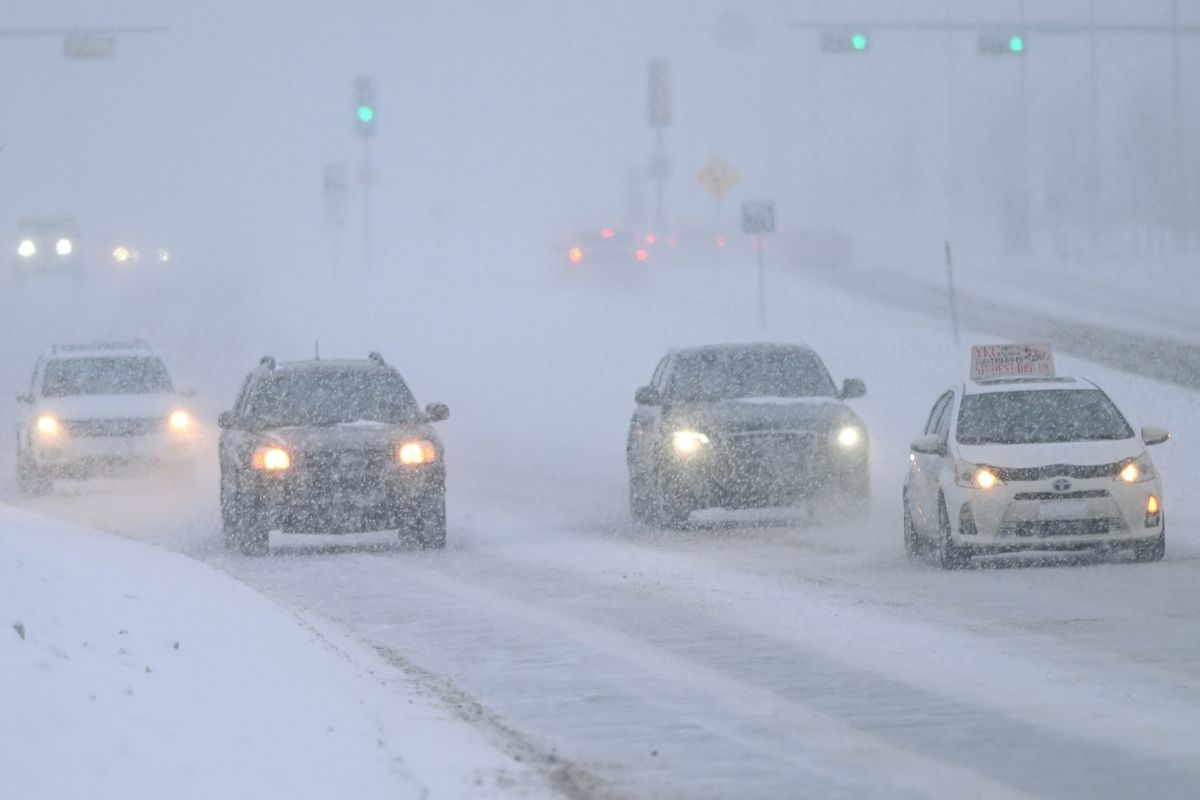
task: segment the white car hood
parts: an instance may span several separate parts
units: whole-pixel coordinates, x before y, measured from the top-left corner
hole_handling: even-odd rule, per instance
[[[173,411],[182,407],[180,399],[176,394],[133,394],[129,395],[99,395],[40,398],[35,408],[38,415],[49,414],[63,420],[142,418],[153,417],[166,417]]]
[[[969,445],[955,444],[959,457],[971,463],[1010,468],[1027,468],[1060,464],[1079,465],[1102,465],[1140,456],[1146,449],[1140,438],[1132,437],[1121,440],[1011,445]]]

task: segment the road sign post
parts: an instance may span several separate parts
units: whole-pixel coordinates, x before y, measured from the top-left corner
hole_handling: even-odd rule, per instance
[[[742,206],[742,224],[744,233],[752,235],[756,254],[758,286],[758,301],[760,325],[765,329],[767,325],[766,285],[764,252],[766,245],[766,235],[775,233],[775,209],[774,202],[770,200],[744,202]]]

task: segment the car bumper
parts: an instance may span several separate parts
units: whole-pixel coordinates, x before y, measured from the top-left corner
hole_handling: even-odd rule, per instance
[[[1023,482],[998,486],[985,490],[953,486],[944,490],[954,544],[982,553],[1016,552],[1026,550],[1077,550],[1103,546],[1124,546],[1155,539],[1163,534],[1163,502],[1161,486],[1157,480],[1131,484],[1105,478],[1074,480],[1068,491],[1054,488],[1054,480]],[[1157,513],[1149,513],[1148,507],[1151,496],[1157,501]]]
[[[445,469],[422,467],[396,467],[383,474],[360,476],[336,476],[300,471],[277,475],[262,473],[255,475],[252,495],[263,522],[269,529],[292,533],[350,533],[411,527],[430,513],[444,499]]]
[[[196,447],[192,439],[163,434],[152,434],[136,436],[89,437],[69,437],[50,442],[38,442],[31,451],[34,464],[40,468],[64,475],[87,475],[99,473],[115,473],[129,470],[150,469],[158,466],[188,463],[194,458]]]
[[[674,489],[684,497],[693,508],[717,508],[734,509],[794,505],[831,492],[867,492],[867,449],[864,445],[849,452],[797,445],[786,447],[723,449],[715,447],[710,451],[684,457],[668,454],[667,476]]]

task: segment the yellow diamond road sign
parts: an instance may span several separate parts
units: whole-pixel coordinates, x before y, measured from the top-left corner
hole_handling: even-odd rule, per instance
[[[719,159],[714,158],[698,172],[697,177],[702,186],[715,196],[720,197],[730,189],[737,181],[739,176],[735,169]]]

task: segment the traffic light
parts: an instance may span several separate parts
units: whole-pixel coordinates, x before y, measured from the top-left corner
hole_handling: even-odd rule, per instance
[[[375,83],[373,78],[365,76],[358,76],[354,82],[356,130],[361,137],[369,137],[374,135],[376,122]]]
[[[869,37],[865,31],[840,31],[836,32],[822,32],[820,40],[822,52],[837,53],[859,53],[867,51],[869,44]]]
[[[1025,51],[1026,44],[1025,37],[1020,33],[997,31],[980,33],[979,42],[979,48],[982,53],[994,55],[1009,55],[1020,54]]]

